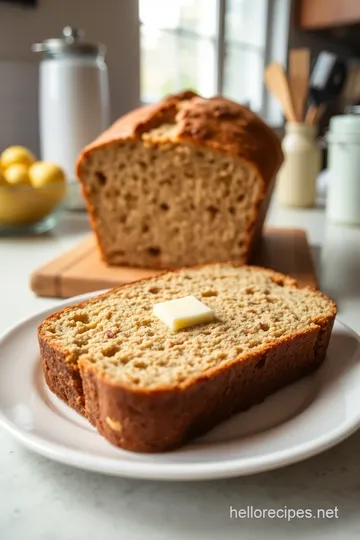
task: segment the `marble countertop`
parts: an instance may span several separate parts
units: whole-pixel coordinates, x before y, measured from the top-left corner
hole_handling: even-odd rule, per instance
[[[230,480],[187,483],[139,481],[108,477],[78,470],[47,460],[23,448],[0,427],[0,540],[119,540],[123,538],[153,540],[254,538],[272,540],[312,538],[317,539],[358,539],[360,535],[359,501],[360,497],[360,431],[335,448],[305,462],[272,472]],[[306,228],[313,247],[321,288],[338,302],[340,319],[360,334],[360,229],[326,224],[322,210],[287,210],[272,206],[268,221],[272,225]],[[83,214],[69,213],[52,233],[36,238],[0,238],[0,333],[25,317],[55,304],[54,299],[36,298],[28,288],[30,272],[78,242],[88,231],[87,220]],[[248,506],[254,508],[337,509],[338,518],[318,519],[230,519],[230,508],[244,508]]]

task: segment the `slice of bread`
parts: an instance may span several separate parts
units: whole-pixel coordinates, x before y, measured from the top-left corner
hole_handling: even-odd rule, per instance
[[[158,268],[170,268],[232,260],[246,263],[259,237],[272,191],[276,173],[283,160],[280,141],[273,131],[249,109],[220,97],[205,100],[189,91],[167,98],[156,104],[141,107],[120,119],[82,152],[78,159],[77,174],[82,185],[91,221],[103,258],[108,264]]]
[[[308,289],[299,289],[293,279],[266,269],[230,264],[217,264],[165,273],[157,277],[132,283],[51,315],[39,327],[38,333],[44,373],[49,388],[69,405],[87,417],[110,442],[126,449],[144,452],[158,452],[176,448],[195,436],[205,432],[231,415],[262,401],[270,394],[316,369],[324,360],[336,312],[335,304],[320,292]],[[155,303],[183,297],[193,295],[214,310],[214,321],[173,333],[151,312]]]

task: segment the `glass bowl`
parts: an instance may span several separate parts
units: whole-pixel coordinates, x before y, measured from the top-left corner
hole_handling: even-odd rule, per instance
[[[57,182],[43,187],[35,188],[30,185],[12,186],[0,186],[0,235],[15,235],[34,234],[46,232],[53,228],[56,225],[64,207],[69,193],[69,184]]]

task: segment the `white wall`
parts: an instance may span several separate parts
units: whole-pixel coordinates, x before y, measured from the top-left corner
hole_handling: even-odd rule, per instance
[[[79,27],[85,30],[87,39],[104,43],[108,50],[106,60],[109,71],[110,86],[113,120],[139,103],[139,37],[137,0],[38,0],[38,7],[34,9],[25,9],[11,6],[7,4],[0,4],[0,149],[11,144],[25,144],[38,153],[37,92],[37,69],[39,58],[29,50],[32,43],[61,35],[62,28],[67,25]]]

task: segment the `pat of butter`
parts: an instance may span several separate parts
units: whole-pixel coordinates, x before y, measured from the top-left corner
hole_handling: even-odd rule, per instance
[[[176,331],[185,328],[190,327],[197,324],[209,322],[213,321],[213,311],[207,306],[198,300],[193,296],[187,296],[182,298],[156,304],[153,307],[153,313],[165,324],[172,330]]]

